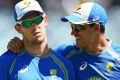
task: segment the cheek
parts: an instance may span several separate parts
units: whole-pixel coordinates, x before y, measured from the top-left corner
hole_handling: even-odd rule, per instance
[[[28,37],[31,36],[30,32],[26,31],[23,31],[22,34],[24,37]]]
[[[32,30],[29,28],[27,29],[22,29],[22,35],[26,37],[29,36],[33,35],[32,34]]]
[[[87,39],[88,41],[90,37],[91,37],[89,33],[88,32],[84,32],[78,35],[81,36],[82,39],[86,41]]]
[[[38,28],[42,31],[43,30],[44,31],[46,26],[44,25],[46,24],[42,23],[38,25]]]
[[[41,23],[40,25],[39,23],[39,27],[42,32],[44,32],[46,29],[46,24],[45,23]]]
[[[41,29],[42,35],[46,35],[46,31],[45,27]]]

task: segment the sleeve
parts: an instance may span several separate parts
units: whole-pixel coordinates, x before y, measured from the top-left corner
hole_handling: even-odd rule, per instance
[[[10,75],[9,71],[11,64],[13,60],[13,59],[18,55],[10,51],[6,51],[3,55],[0,56],[0,80],[9,80],[9,73]]]
[[[7,70],[5,67],[6,66],[3,66],[0,62],[0,80],[9,80],[9,78]]]
[[[65,44],[63,44],[59,46],[55,49],[55,52],[61,54],[63,56],[65,56],[65,52],[66,54],[65,50],[67,47],[67,45]]]
[[[65,57],[71,50],[76,49],[76,48],[75,44],[70,45],[72,44],[63,44],[59,46],[55,49],[55,52],[60,54]]]

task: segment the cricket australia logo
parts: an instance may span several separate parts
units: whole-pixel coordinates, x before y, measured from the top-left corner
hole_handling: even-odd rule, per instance
[[[24,5],[29,5],[31,3],[27,0],[24,0],[24,4],[23,2]]]
[[[23,10],[27,8],[28,7],[32,7],[31,4],[32,3],[28,1],[30,0],[24,0],[23,5],[25,6],[20,10]]]

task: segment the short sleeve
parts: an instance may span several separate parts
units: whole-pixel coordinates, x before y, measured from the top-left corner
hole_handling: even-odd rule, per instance
[[[9,79],[8,75],[8,71],[7,70],[4,66],[4,64],[3,66],[1,62],[0,64],[0,80],[9,80],[8,77]]]

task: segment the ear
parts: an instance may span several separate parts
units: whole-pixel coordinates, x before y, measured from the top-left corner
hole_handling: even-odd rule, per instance
[[[21,25],[16,24],[15,27],[16,31],[21,34],[22,34],[21,27]]]
[[[100,25],[101,24],[97,23],[95,25],[95,30],[100,30]]]
[[[48,21],[48,17],[46,16],[44,18],[45,24],[47,27]]]

